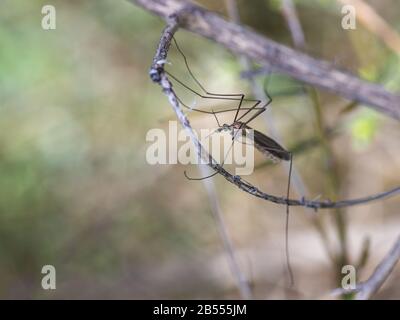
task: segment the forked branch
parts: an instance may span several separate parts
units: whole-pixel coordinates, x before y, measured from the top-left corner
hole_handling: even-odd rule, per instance
[[[172,85],[164,70],[164,65],[166,61],[170,45],[174,34],[180,24],[180,16],[174,14],[169,17],[167,26],[163,32],[149,73],[152,80],[160,85],[163,91],[166,95],[176,114],[178,119],[189,135],[196,148],[199,158],[210,167],[224,177],[228,181],[244,191],[256,197],[279,204],[294,206],[301,206],[316,209],[336,208],[345,207],[361,204],[388,197],[396,194],[400,194],[400,186],[388,191],[370,196],[356,199],[333,202],[329,200],[323,201],[316,201],[308,200],[303,198],[299,200],[293,199],[289,199],[268,194],[249,183],[245,181],[239,176],[233,175],[227,171],[217,162],[208,153],[197,138],[188,120],[180,106],[177,96],[173,89]]]

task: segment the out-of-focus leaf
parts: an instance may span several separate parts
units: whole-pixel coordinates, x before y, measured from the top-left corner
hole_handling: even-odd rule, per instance
[[[266,76],[264,80],[264,91],[268,92],[270,96],[275,97],[296,96],[294,95],[304,94],[305,88],[302,83],[288,76],[281,74],[275,73]]]
[[[340,112],[340,114],[346,114],[356,109],[359,105],[360,104],[356,101],[352,101],[346,105]]]
[[[269,0],[265,2],[269,5],[270,8],[275,10],[277,11],[281,9],[282,1],[283,0]]]
[[[354,147],[357,149],[365,149],[371,142],[375,136],[378,128],[378,120],[379,122],[378,116],[374,111],[370,110],[363,110],[363,112],[352,120],[350,124],[350,129]]]
[[[377,80],[378,78],[378,71],[376,66],[372,65],[368,65],[363,67],[358,70],[360,76],[366,80],[373,82]]]
[[[363,269],[368,261],[368,259],[370,255],[370,248],[371,244],[370,237],[369,238],[368,236],[364,238],[362,246],[361,253],[359,259],[357,263],[357,270],[360,271]]]
[[[393,54],[388,58],[384,68],[383,68],[381,76],[379,80],[379,82],[384,83],[385,87],[389,90],[398,91],[400,90],[400,71],[399,56],[395,54]]]

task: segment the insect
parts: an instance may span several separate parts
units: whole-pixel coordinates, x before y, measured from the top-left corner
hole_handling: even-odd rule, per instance
[[[166,70],[165,72],[174,80],[179,84],[191,92],[200,97],[205,99],[237,101],[239,105],[235,108],[216,111],[209,111],[193,108],[184,103],[178,96],[177,98],[181,105],[188,109],[207,114],[212,114],[215,118],[219,128],[213,133],[227,131],[232,135],[232,143],[228,153],[229,153],[237,136],[246,137],[248,131],[252,129],[253,135],[253,143],[255,148],[268,158],[275,162],[284,161],[290,161],[286,198],[287,199],[286,212],[285,237],[285,245],[287,269],[289,274],[291,287],[294,283],[294,278],[290,261],[288,234],[289,228],[289,207],[290,183],[292,167],[292,153],[288,151],[277,142],[261,132],[251,128],[248,124],[262,114],[273,100],[265,90],[265,93],[268,99],[260,108],[262,101],[257,99],[251,99],[245,98],[245,94],[222,94],[209,92],[197,79],[189,66],[186,56],[180,48],[175,38],[173,38],[176,47],[183,59],[190,76],[202,91],[202,93],[200,93],[190,87]],[[221,125],[216,115],[218,113],[231,112],[235,110],[235,116],[232,124],[225,124]],[[204,177],[197,178],[189,177],[184,170],[185,177],[190,180],[203,180],[215,176],[218,172],[212,174]],[[245,101],[253,103],[251,107],[246,108],[242,106]],[[253,111],[256,112],[246,120],[243,119]],[[220,163],[223,167],[226,158]],[[243,114],[239,113],[244,110]]]
[[[225,131],[229,131],[233,138],[238,134],[234,132],[240,131],[239,135],[245,137],[248,130],[253,130],[254,138],[254,147],[262,153],[268,158],[269,158],[274,162],[278,162],[281,160],[290,161],[291,157],[291,153],[283,148],[282,146],[272,139],[264,134],[252,128],[247,125],[248,122],[235,121],[231,124],[224,124],[217,130],[218,132]]]

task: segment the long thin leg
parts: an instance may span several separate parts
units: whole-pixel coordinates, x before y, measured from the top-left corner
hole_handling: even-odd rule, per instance
[[[199,178],[195,178],[188,176],[187,172],[186,171],[185,169],[184,171],[184,176],[189,180],[195,180],[199,181],[200,180],[204,180],[210,178],[214,176],[218,173],[218,171],[214,172],[214,173],[204,177]]]
[[[293,272],[291,266],[290,260],[289,239],[289,203],[290,187],[292,168],[292,153],[290,153],[290,161],[289,172],[288,181],[287,194],[286,201],[287,199],[286,210],[285,233],[285,243],[286,261],[290,282],[290,287],[293,287],[294,283],[294,277]]]
[[[235,114],[234,121],[235,122],[237,121],[238,117],[242,104],[243,100],[239,103],[237,110]],[[256,101],[255,104],[246,111],[245,114],[249,113],[250,111],[255,109],[261,102],[260,100],[254,100]],[[239,117],[241,118],[244,116]]]
[[[258,111],[249,119],[245,122],[245,126],[246,125],[256,118],[262,113],[265,111],[268,106],[272,101],[272,97],[270,96],[266,90],[265,89],[265,93],[268,98],[268,100],[264,106],[260,108],[258,108]],[[262,101],[258,100],[260,102],[254,105],[250,108],[243,114],[242,114],[237,120],[235,116],[235,121],[239,121],[243,118],[250,112],[253,110],[255,110],[257,105]],[[236,114],[237,117],[238,113],[238,111]]]
[[[272,99],[266,91],[266,94],[268,98],[268,100],[264,106],[260,108],[258,108],[258,111],[249,119],[245,122],[246,125],[257,117],[262,113],[265,111],[268,106],[272,101]],[[237,121],[239,121],[251,111],[255,109],[255,106],[253,106],[242,115],[241,116]]]
[[[186,67],[191,77],[207,96],[202,95],[197,92],[182,82],[171,74],[167,72],[174,80],[178,82],[183,86],[194,93],[203,98],[215,99],[232,100],[240,100],[239,104],[236,110],[236,113],[234,118],[234,122],[238,121],[248,114],[251,110],[259,110],[253,117],[246,122],[246,124],[253,120],[263,112],[264,112],[266,107],[273,101],[266,90],[266,94],[269,100],[262,108],[256,108],[261,102],[260,100],[246,99],[244,94],[227,94],[213,93],[208,91],[200,82],[194,75],[189,65],[187,58],[179,46],[175,38],[173,36],[173,40],[178,51],[183,58]],[[241,108],[243,101],[251,101],[256,103],[252,107],[248,108]],[[244,114],[239,117],[240,110],[247,110]],[[214,113],[226,112],[231,111],[231,109],[228,110],[218,111]],[[241,97],[239,98],[229,98],[227,97]],[[196,111],[198,110],[189,107],[189,108]],[[188,108],[184,103],[181,104]],[[207,113],[206,111],[202,110],[203,113]],[[213,95],[215,97],[209,97]]]
[[[184,60],[186,67],[190,75],[197,84],[202,90],[202,91],[208,95],[223,96],[227,97],[232,96],[241,96],[244,94],[228,94],[212,93],[205,89],[205,88],[195,76],[190,67],[187,59],[185,55],[181,49],[180,48],[174,36],[173,39],[176,47],[178,51],[182,56]]]
[[[216,113],[228,112],[232,111],[236,111],[236,118],[241,106],[244,101],[255,102],[255,106],[259,105],[261,102],[260,100],[252,99],[245,99],[245,94],[234,94],[230,95],[220,94],[222,95],[212,94],[216,96],[211,96],[203,95],[193,89],[184,83],[172,74],[165,70],[166,73],[174,80],[182,86],[196,95],[200,97],[205,99],[224,100],[235,101],[239,101],[239,106],[238,108],[216,111],[212,112],[198,109],[191,108],[184,103],[180,98],[179,102],[186,108],[196,111],[209,114]],[[254,110],[254,106],[247,108],[241,108],[241,110]],[[229,96],[237,96],[241,98],[227,97]],[[259,109],[261,108],[256,108]]]
[[[203,98],[214,98],[208,96],[214,96],[215,99],[232,100],[240,100],[235,116],[234,120],[235,122],[237,118],[242,105],[243,101],[253,101],[257,105],[262,101],[251,99],[245,99],[245,94],[228,94],[212,93],[205,89],[205,88],[195,76],[190,67],[187,59],[185,55],[179,46],[175,38],[173,37],[174,42],[177,49],[183,58],[186,67],[191,77],[207,96],[203,96],[191,88],[187,86],[178,79],[172,75],[173,74],[168,73],[174,80],[178,82],[189,90]],[[228,98],[226,97],[241,97],[239,98]],[[254,107],[246,109],[242,108],[242,110],[248,110]]]
[[[212,109],[213,114],[218,125],[218,127],[221,127],[220,123],[216,115]]]
[[[246,125],[256,118],[262,113],[265,111],[268,106],[272,101],[272,97],[269,95],[267,90],[266,89],[264,90],[266,97],[267,95],[268,100],[264,106],[258,109],[260,110],[249,119],[245,122],[245,126]],[[255,109],[254,106],[252,107],[242,115],[241,116],[237,121],[239,121],[243,118],[253,109]],[[269,79],[271,78],[268,78],[267,82],[268,81],[267,85],[268,87]]]
[[[228,109],[213,111],[209,111],[193,108],[184,103],[178,96],[177,99],[182,106],[188,109],[202,113],[208,114],[212,114],[228,112],[237,111],[238,109],[236,108]],[[245,107],[247,108],[242,108],[240,109],[245,110],[254,109],[249,107],[250,108]],[[207,99],[216,99],[218,98],[207,97]],[[256,110],[259,110],[261,108],[256,108]]]
[[[193,93],[203,98],[213,99],[226,100],[238,101],[242,100],[241,96],[245,96],[242,93],[238,94],[218,94],[205,92],[205,95],[198,92],[184,83],[175,76],[169,72],[170,71],[165,70],[166,73],[177,82],[184,87]],[[259,100],[251,99],[244,99],[243,97],[243,101],[257,101]],[[236,97],[238,98],[233,98]]]
[[[267,106],[271,103],[271,100],[268,102],[261,108],[249,119],[245,122],[245,126],[246,125],[250,122],[256,118],[261,114],[266,111]],[[252,110],[247,110],[245,114],[249,113]],[[244,117],[242,117],[241,116],[239,120],[243,118]]]
[[[240,100],[238,109],[239,110],[241,105],[242,105],[244,98],[244,94],[220,94],[212,93],[205,89],[205,88],[195,76],[190,67],[186,57],[182,50],[180,48],[175,38],[173,37],[174,42],[176,47],[178,51],[182,56],[184,60],[185,65],[191,77],[202,90],[207,95],[215,96],[216,98],[221,99],[230,99],[225,97],[240,97],[239,101]],[[186,86],[182,83],[181,84],[183,85],[194,93],[198,94],[197,93]],[[247,99],[244,101],[257,101],[255,100],[251,100]],[[177,80],[175,76],[174,78],[171,74],[168,75],[172,76],[175,80]],[[203,98],[207,98],[205,96],[199,95]],[[235,119],[237,118],[238,110],[236,114]],[[210,98],[212,97],[207,97]],[[233,99],[236,100],[238,99]]]

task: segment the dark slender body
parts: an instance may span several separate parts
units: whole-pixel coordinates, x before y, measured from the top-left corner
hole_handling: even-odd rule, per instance
[[[230,132],[234,138],[240,131],[234,131],[237,130],[241,130],[241,135],[246,137],[246,129],[253,130],[254,136],[254,147],[266,156],[275,162],[279,162],[281,160],[290,161],[291,157],[290,153],[275,141],[262,133],[248,126],[243,122],[237,121],[230,125],[224,124],[219,131],[225,130]]]

